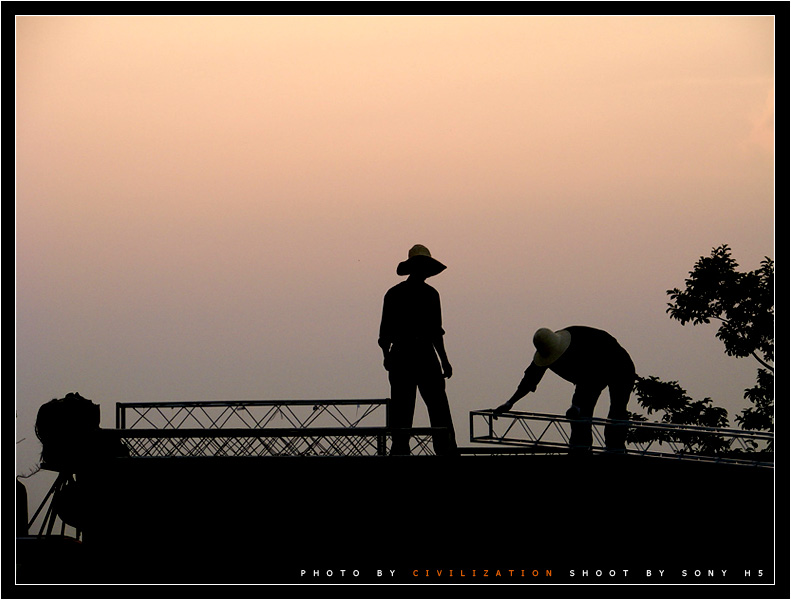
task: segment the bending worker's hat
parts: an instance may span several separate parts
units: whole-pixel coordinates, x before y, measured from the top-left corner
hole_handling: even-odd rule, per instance
[[[407,260],[398,264],[397,270],[397,274],[402,276],[417,273],[430,277],[438,274],[447,268],[446,266],[432,257],[428,249],[424,245],[416,244],[409,251]]]
[[[533,342],[537,350],[532,361],[539,366],[549,366],[559,359],[567,349],[571,340],[571,334],[566,330],[561,330],[554,332],[547,328],[540,328],[534,333]]]

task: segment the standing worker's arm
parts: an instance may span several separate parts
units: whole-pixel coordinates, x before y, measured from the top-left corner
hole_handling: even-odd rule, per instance
[[[444,339],[441,334],[434,339],[433,345],[440,360],[444,377],[448,379],[452,377],[452,367],[448,360],[444,344]]]
[[[430,309],[430,321],[429,334],[434,348],[440,360],[443,376],[449,379],[452,375],[452,368],[448,360],[444,344],[444,336],[445,332],[442,326],[442,313],[440,297],[438,293],[434,290],[433,294],[432,305]]]
[[[390,371],[389,357],[392,344],[393,312],[390,299],[388,294],[386,294],[384,300],[378,340],[378,344],[382,350],[383,354],[383,362],[385,370]]]
[[[391,344],[389,341],[379,338],[379,346],[381,347],[383,354],[383,363],[385,370],[390,371],[390,362],[389,360]]]

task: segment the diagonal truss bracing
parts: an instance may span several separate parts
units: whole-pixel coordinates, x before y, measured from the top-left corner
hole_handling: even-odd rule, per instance
[[[624,424],[628,427],[627,440],[627,453],[635,455],[667,457],[686,460],[727,462],[760,466],[773,466],[772,458],[774,437],[771,433],[722,428],[716,428],[637,421],[616,421],[599,418],[590,418],[594,452],[605,451],[604,429],[607,424]],[[549,414],[513,411],[496,414],[491,410],[470,411],[470,438],[472,442],[503,445],[541,452],[566,452],[569,445],[571,420],[563,416]]]
[[[389,452],[393,430],[387,428],[367,427],[363,428],[238,429],[147,429],[115,430],[114,432],[129,450],[130,457],[195,457],[350,456],[386,456]],[[447,434],[446,430],[427,428],[409,428],[411,455],[433,455],[433,435]]]
[[[115,433],[134,457],[261,456],[381,456],[389,453],[393,430],[389,428],[388,399],[359,400],[277,400],[117,403]],[[409,434],[411,455],[434,455],[433,440],[435,436],[449,435],[447,430],[435,428],[411,428],[404,431]]]
[[[116,403],[116,429],[123,429],[249,429],[331,427],[353,428],[363,426],[387,426],[387,399],[366,400],[274,400],[122,403]]]

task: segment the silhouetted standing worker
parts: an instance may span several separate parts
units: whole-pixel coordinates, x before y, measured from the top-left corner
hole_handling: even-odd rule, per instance
[[[435,436],[433,441],[436,454],[457,454],[457,448],[444,379],[452,377],[452,368],[445,352],[442,323],[440,296],[425,280],[443,271],[447,267],[433,258],[426,246],[416,245],[409,250],[408,259],[397,266],[397,274],[409,278],[386,291],[378,342],[384,354],[384,367],[388,371],[391,388],[390,426],[394,428],[412,428],[417,389],[427,406],[431,427],[448,428],[448,436]],[[393,435],[391,454],[409,454],[409,435]]]
[[[575,384],[572,405],[565,414],[572,420],[570,443],[571,451],[589,451],[592,444],[591,419],[597,401],[605,386],[609,388],[610,400],[609,419],[624,420],[628,418],[627,405],[635,380],[635,367],[628,353],[613,336],[603,330],[582,326],[570,326],[555,332],[546,328],[537,329],[532,340],[537,350],[534,357],[516,391],[508,401],[494,410],[499,413],[510,410],[517,401],[536,389],[546,370],[550,369],[562,378]],[[606,425],[605,430],[605,442],[608,450],[625,451],[626,426]]]

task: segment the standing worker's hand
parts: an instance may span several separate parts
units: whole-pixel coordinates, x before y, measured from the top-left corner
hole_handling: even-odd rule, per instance
[[[451,365],[448,361],[444,361],[441,366],[442,366],[443,376],[444,377],[448,379],[452,377],[453,370]]]

